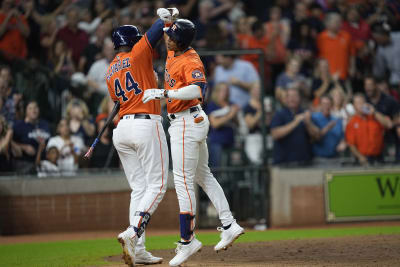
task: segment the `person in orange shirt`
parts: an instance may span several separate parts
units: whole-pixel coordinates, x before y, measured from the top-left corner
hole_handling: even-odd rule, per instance
[[[165,71],[165,89],[146,90],[143,97],[143,103],[150,103],[157,99],[167,98],[167,105],[168,117],[171,124],[169,131],[171,138],[171,152],[173,164],[174,181],[180,209],[180,223],[181,239],[176,250],[176,256],[169,262],[170,266],[179,266],[195,253],[201,249],[202,244],[194,235],[196,204],[194,185],[195,182],[200,185],[209,197],[217,210],[222,226],[217,229],[221,231],[221,240],[213,249],[217,251],[228,248],[240,235],[244,233],[244,229],[237,224],[230,210],[229,205],[222,189],[218,182],[211,172],[208,163],[208,151],[206,139],[210,124],[207,116],[200,106],[207,86],[204,67],[199,56],[194,49],[190,47],[195,35],[195,26],[190,20],[178,19],[170,27],[166,29],[168,54]]]
[[[19,12],[17,8],[13,7],[15,0],[4,0],[1,2],[0,17],[0,50],[6,57],[11,58],[26,58],[27,54],[27,49],[26,38],[30,35],[30,30],[27,22],[24,16]]]
[[[331,75],[339,75],[341,80],[346,80],[349,75],[353,75],[355,71],[355,59],[354,55],[355,53],[354,48],[351,41],[351,36],[345,31],[341,30],[341,18],[339,14],[335,13],[331,13],[327,15],[325,23],[326,25],[326,30],[320,33],[317,38],[317,47],[319,51],[319,57],[327,60],[329,64],[330,70]]]
[[[382,152],[384,145],[384,139],[385,129],[389,129],[391,126],[391,122],[389,118],[376,111],[374,107],[366,102],[365,96],[362,94],[355,94],[353,98],[353,103],[356,113],[350,120],[347,125],[345,133],[346,140],[352,153],[361,165],[366,165],[378,161],[382,161]]]
[[[145,250],[144,241],[144,232],[152,215],[165,194],[168,174],[169,157],[165,134],[163,130],[160,113],[160,101],[154,101],[147,103],[141,102],[143,94],[149,89],[157,86],[152,64],[153,50],[157,43],[163,36],[164,23],[172,23],[173,14],[177,15],[178,11],[174,8],[171,14],[168,9],[158,8],[157,13],[161,19],[157,20],[143,36],[135,25],[126,25],[118,27],[112,34],[112,39],[116,52],[116,56],[110,64],[106,73],[106,81],[111,99],[116,103],[120,103],[119,115],[121,119],[113,133],[113,142],[121,161],[125,173],[132,190],[129,214],[130,226],[123,232],[118,235],[118,240],[122,245],[125,263],[133,267],[136,263],[153,264],[162,262],[163,258],[155,257]]]

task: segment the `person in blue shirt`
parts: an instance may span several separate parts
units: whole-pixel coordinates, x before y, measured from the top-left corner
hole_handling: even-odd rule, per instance
[[[311,143],[311,138],[318,138],[319,134],[318,128],[312,123],[310,111],[306,111],[301,108],[301,98],[298,90],[294,88],[287,89],[286,106],[277,112],[273,117],[271,124],[271,134],[274,141],[273,154],[273,163],[276,165],[289,165],[293,166],[300,165],[306,165],[311,163],[312,156]]]
[[[35,164],[36,154],[38,150],[39,144],[42,140],[47,141],[50,136],[50,131],[48,123],[46,121],[39,118],[39,109],[38,105],[36,101],[30,101],[26,107],[25,120],[16,121],[13,128],[14,135],[13,136],[13,148],[21,156],[16,159],[15,163],[15,167],[17,171],[25,174],[34,172],[35,168]]]
[[[334,158],[338,156],[338,152],[343,152],[346,148],[346,143],[344,139],[344,132],[342,119],[332,116],[331,111],[333,102],[330,96],[325,95],[320,98],[320,105],[321,111],[312,114],[312,121],[319,129],[319,135],[316,141],[313,143],[312,148],[313,153],[317,161],[321,158]]]

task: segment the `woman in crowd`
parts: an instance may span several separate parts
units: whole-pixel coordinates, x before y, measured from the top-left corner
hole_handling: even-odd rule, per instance
[[[331,75],[329,69],[329,64],[327,60],[323,59],[319,59],[316,65],[312,81],[311,90],[312,90],[313,102],[314,107],[318,107],[320,97],[326,94],[330,93],[331,90],[337,87],[343,89],[343,87],[339,79],[339,75]]]
[[[80,99],[72,99],[68,104],[66,108],[66,117],[71,134],[71,135],[79,137],[83,140],[86,145],[89,145],[90,141],[90,138],[94,136],[95,132],[95,125],[89,119],[89,113],[88,108],[84,101]]]
[[[63,40],[56,40],[53,45],[48,62],[49,69],[53,69],[55,73],[60,75],[66,78],[69,78],[75,71],[75,67],[74,63],[72,59],[72,50],[68,49]]]
[[[333,105],[331,114],[336,117],[342,119],[343,125],[343,129],[346,129],[346,126],[348,122],[352,115],[354,115],[355,111],[353,105],[350,103],[348,103],[348,98],[342,88],[343,87],[336,86],[331,90],[330,94],[332,98],[333,102]]]
[[[304,76],[300,73],[301,63],[300,59],[296,57],[293,57],[287,62],[285,71],[280,74],[277,79],[276,84],[275,95],[278,100],[282,103],[284,103],[284,99],[285,93],[282,91],[286,91],[289,88],[297,88],[303,97],[307,99],[309,95],[309,87]]]
[[[225,83],[218,83],[215,87],[212,93],[211,100],[207,105],[205,112],[209,116],[210,124],[210,129],[208,137],[209,160],[210,166],[214,167],[221,166],[222,151],[233,147],[234,141],[234,132],[235,124],[234,122],[240,107],[229,102],[229,86]]]
[[[262,163],[262,134],[260,125],[262,117],[262,108],[260,98],[260,89],[258,84],[251,89],[250,95],[251,97],[247,106],[243,110],[245,122],[249,132],[248,133],[245,138],[245,147],[244,147],[246,155],[252,164],[257,164],[257,165]]]

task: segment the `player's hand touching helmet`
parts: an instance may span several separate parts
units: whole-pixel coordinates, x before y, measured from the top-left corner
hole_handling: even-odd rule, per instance
[[[162,20],[166,23],[171,23],[174,21],[175,21],[179,14],[179,12],[177,8],[158,8],[157,10],[157,14],[160,18]]]
[[[159,100],[165,98],[165,89],[148,89],[144,91],[143,97],[142,99],[143,103],[146,103],[152,100]]]

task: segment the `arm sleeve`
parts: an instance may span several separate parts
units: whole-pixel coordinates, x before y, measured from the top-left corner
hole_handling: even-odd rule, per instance
[[[188,100],[201,98],[201,92],[200,87],[194,84],[191,84],[191,85],[177,89],[178,90],[169,90],[168,93],[168,97],[173,99]]]
[[[204,95],[205,97],[205,93],[207,88],[207,84],[206,80],[203,66],[199,64],[188,64],[184,66],[184,70],[185,80],[186,84],[194,85],[198,86],[198,90],[199,90],[201,95],[197,98],[203,98]]]
[[[145,34],[149,43],[152,48],[154,48],[159,40],[163,37],[163,33],[164,22],[160,19],[158,19]]]

